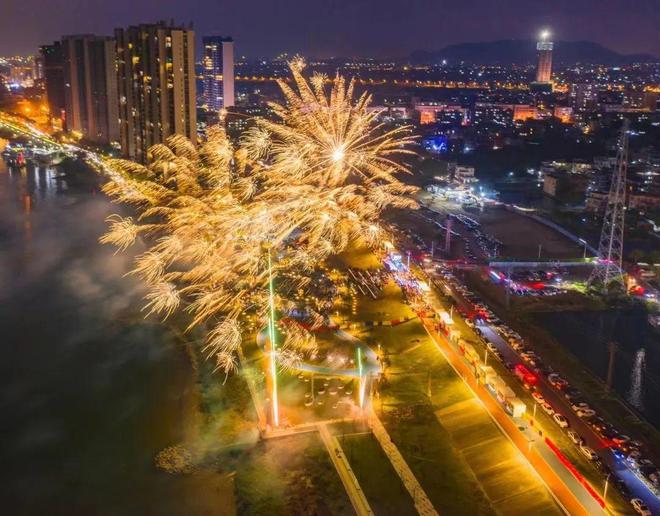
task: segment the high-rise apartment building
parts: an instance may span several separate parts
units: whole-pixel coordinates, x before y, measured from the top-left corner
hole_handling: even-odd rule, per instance
[[[65,102],[64,57],[62,44],[59,40],[50,45],[44,45],[40,47],[40,51],[43,65],[43,73],[47,102],[51,119],[59,120],[59,122],[66,130]]]
[[[43,73],[43,57],[40,52],[40,54],[34,56],[33,61],[33,77],[35,81],[39,81],[44,78]]]
[[[597,84],[589,83],[577,83],[571,85],[570,94],[570,99],[574,108],[579,111],[590,111],[596,109],[598,101],[599,88]]]
[[[62,47],[64,62],[64,87],[67,130],[79,133],[88,140],[105,144],[118,141],[119,136],[117,83],[115,69],[115,42],[113,38],[88,35],[63,36]]]
[[[552,60],[553,42],[549,41],[550,35],[548,31],[543,31],[540,36],[540,40],[537,42],[538,62],[536,78],[536,82],[542,84],[547,84],[551,82]]]
[[[174,134],[184,135],[192,141],[196,142],[196,114],[194,32],[185,28],[172,26],[161,22],[156,24],[141,25],[115,30],[118,74],[120,143],[123,155],[140,162],[146,162],[148,148]]]
[[[203,38],[204,55],[203,60],[203,86],[204,104],[208,111],[217,112],[223,108],[234,106],[234,43],[232,37],[209,36]]]

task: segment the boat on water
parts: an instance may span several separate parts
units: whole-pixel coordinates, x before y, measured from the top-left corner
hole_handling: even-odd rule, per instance
[[[25,154],[27,149],[21,144],[8,143],[2,151],[1,155],[3,159],[8,165],[12,166],[16,166],[20,167],[26,164]]]
[[[41,166],[52,166],[61,164],[63,160],[67,157],[66,153],[60,150],[38,149],[34,149],[32,153],[31,159],[36,165]]]
[[[28,161],[38,166],[47,167],[61,164],[69,155],[65,150],[41,147],[35,147],[29,144],[25,144],[13,142],[7,144],[1,154],[7,164],[13,166],[24,166]]]

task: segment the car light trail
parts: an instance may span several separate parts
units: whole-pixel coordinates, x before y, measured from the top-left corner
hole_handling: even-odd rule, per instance
[[[580,474],[572,463],[567,459],[556,445],[547,436],[544,441],[562,463],[569,471],[585,488],[601,507],[605,508],[605,503],[601,496],[597,493],[585,478]]]

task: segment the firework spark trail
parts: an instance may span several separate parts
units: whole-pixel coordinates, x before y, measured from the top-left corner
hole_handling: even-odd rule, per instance
[[[292,64],[293,86],[280,82],[285,104],[270,104],[278,120],[257,119],[254,127],[244,133],[238,148],[234,148],[221,127],[209,128],[206,141],[198,148],[181,136],[173,136],[150,149],[148,167],[124,160],[113,160],[109,164],[114,173],[103,190],[115,200],[135,207],[138,217],[111,216],[109,232],[100,239],[124,250],[143,237],[149,249],[138,257],[133,272],[149,286],[145,311],[167,317],[181,307],[191,315],[190,329],[204,323],[210,327],[203,353],[227,374],[235,370],[234,354],[241,338],[241,323],[247,315],[265,321],[268,315],[268,274],[265,260],[267,247],[273,253],[273,275],[295,270],[296,283],[287,285],[286,292],[276,292],[278,306],[290,306],[294,300],[284,297],[310,284],[311,273],[328,258],[353,244],[376,246],[386,237],[378,219],[386,207],[417,207],[407,194],[417,190],[400,182],[395,175],[408,170],[397,159],[412,152],[407,147],[412,141],[408,127],[388,131],[377,121],[378,111],[369,110],[371,98],[366,93],[354,99],[354,83],[338,76],[332,80],[314,75],[309,81],[301,74],[305,64],[298,59]],[[315,349],[314,341],[300,330],[291,328],[283,345],[281,368],[290,369],[300,358],[299,354]]]

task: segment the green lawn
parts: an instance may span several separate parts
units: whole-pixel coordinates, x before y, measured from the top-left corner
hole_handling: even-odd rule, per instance
[[[462,383],[434,347],[419,321],[412,321],[393,328],[375,328],[369,331],[369,339],[379,343],[387,353],[390,362],[379,400],[377,396],[374,401],[375,407],[392,438],[434,505],[441,514],[493,514],[490,504],[473,473],[454,445],[449,434],[434,415],[435,408],[427,396],[430,383],[432,397],[437,392],[446,392],[451,399],[459,400],[470,397],[469,392],[461,389]]]
[[[390,407],[391,412],[385,412],[382,419],[391,437],[433,504],[441,514],[458,515],[466,514],[475,515],[495,514],[490,504],[474,475],[453,444],[450,436],[435,417],[430,406],[418,405],[411,416],[406,415],[402,416]]]
[[[400,288],[391,280],[384,286],[381,297],[376,300],[362,296],[357,297],[357,313],[353,315],[349,315],[348,310],[344,310],[343,316],[350,317],[351,321],[381,321],[400,320],[406,317],[412,318],[416,316],[409,306],[404,304]]]
[[[488,514],[492,511],[502,514],[518,514],[522,512],[538,514],[558,514],[557,508],[548,492],[508,440],[499,430],[469,390],[441,355],[418,322],[391,329],[383,328],[373,329],[384,348],[390,351],[390,367],[387,373],[388,382],[382,393],[384,421],[392,437],[436,506],[443,512],[451,514]],[[470,500],[469,507],[451,504],[454,499],[446,493],[459,493],[460,500]]]
[[[235,494],[237,513],[243,515],[338,515],[353,514],[353,508],[326,450],[317,433],[312,432],[283,438],[258,442],[253,445],[233,448],[218,454],[216,464],[219,469],[234,478]]]
[[[375,396],[374,404],[391,436],[433,503],[442,514],[518,514],[522,512],[538,514],[558,514],[557,508],[549,493],[507,439],[499,431],[483,408],[474,401],[473,395],[436,348],[419,321],[415,319],[395,327],[376,327],[355,332],[358,337],[373,347],[380,345],[385,352],[387,368],[385,378],[380,387],[380,396]],[[393,319],[412,314],[396,284],[390,283],[377,300],[357,297],[358,314],[353,319],[379,319],[371,314],[387,315]],[[439,415],[443,409],[465,404],[472,404],[471,424],[460,426],[455,419],[444,419]]]
[[[360,247],[362,248],[352,248],[345,251],[339,255],[332,261],[331,265],[357,268],[364,269],[377,268],[381,266],[381,263],[373,252],[366,248]]]
[[[350,428],[345,428],[346,434],[336,433],[337,437],[344,452],[372,509],[376,515],[386,515],[395,514],[399,516],[413,515],[417,514],[413,501],[382,449],[376,438],[370,433],[350,433]]]

